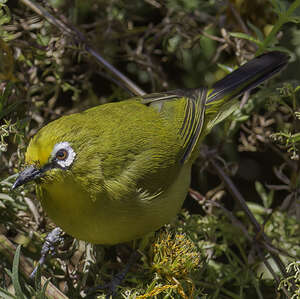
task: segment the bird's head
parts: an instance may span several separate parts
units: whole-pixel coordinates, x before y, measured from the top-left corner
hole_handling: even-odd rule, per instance
[[[41,182],[46,181],[50,181],[54,178],[59,177],[67,171],[71,169],[76,159],[77,154],[75,150],[76,146],[76,134],[63,134],[55,122],[53,122],[41,129],[31,140],[27,148],[25,160],[27,166],[19,175],[13,186],[13,189],[18,187],[30,181],[36,181]]]
[[[40,183],[48,183],[57,180],[63,181],[69,176],[78,178],[82,176],[87,179],[96,180],[95,175],[101,173],[95,169],[100,167],[98,155],[96,153],[100,145],[95,146],[95,141],[99,140],[94,136],[99,134],[99,130],[92,129],[93,122],[89,122],[84,116],[85,114],[80,113],[63,117],[50,123],[41,129],[31,140],[27,148],[25,159],[27,167],[20,173],[13,186],[13,189],[18,187],[28,182],[33,181]],[[89,174],[93,174],[93,178],[88,178]]]

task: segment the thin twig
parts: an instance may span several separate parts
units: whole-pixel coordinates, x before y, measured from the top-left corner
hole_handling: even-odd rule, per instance
[[[97,61],[111,72],[134,94],[138,96],[144,95],[146,93],[126,76],[119,71],[112,65],[101,56],[95,49],[91,47],[85,39],[83,34],[64,23],[49,13],[49,12],[39,5],[30,0],[20,0],[24,4],[30,8],[34,11],[39,15],[43,17],[49,22],[58,28],[63,33],[68,35],[76,41],[82,43],[84,46],[86,51],[91,55],[96,58]]]
[[[242,19],[240,15],[235,8],[233,4],[229,1],[227,1],[227,3],[231,11],[236,19],[240,25],[245,34],[251,35],[247,27]]]
[[[264,245],[264,242],[271,244],[271,241],[269,237],[263,232],[261,227],[260,225],[248,207],[242,195],[236,187],[232,181],[225,173],[223,170],[212,157],[210,160],[211,164],[214,168],[218,175],[223,181],[224,182],[226,187],[231,194],[234,199],[238,202],[242,209],[250,220],[255,229],[257,234],[265,241],[260,243]],[[284,277],[287,277],[285,266],[280,257],[273,251],[269,251],[267,247],[265,246],[264,246],[268,251]]]

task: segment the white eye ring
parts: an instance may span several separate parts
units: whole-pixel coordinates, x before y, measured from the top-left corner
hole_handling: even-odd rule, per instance
[[[66,168],[70,166],[73,162],[75,158],[76,154],[68,142],[60,142],[55,145],[51,154],[52,161],[54,158],[56,162],[56,163],[63,168]],[[62,160],[57,159],[57,153],[61,150],[63,150],[67,152],[66,158]]]

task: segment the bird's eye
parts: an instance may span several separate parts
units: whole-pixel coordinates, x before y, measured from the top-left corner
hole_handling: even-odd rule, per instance
[[[56,158],[57,159],[61,161],[66,160],[68,157],[68,151],[65,149],[62,149],[58,150],[55,156]]]
[[[66,142],[62,142],[55,144],[50,157],[51,158],[51,162],[55,164],[52,165],[56,165],[56,167],[63,169],[67,169],[71,166],[74,161],[76,154],[75,152],[69,143],[65,141]]]

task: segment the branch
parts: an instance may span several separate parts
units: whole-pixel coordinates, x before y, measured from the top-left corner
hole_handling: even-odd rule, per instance
[[[107,69],[119,80],[123,83],[129,91],[135,95],[140,96],[145,94],[145,92],[126,76],[119,71],[112,65],[107,61],[92,47],[88,43],[83,34],[76,29],[74,29],[52,15],[45,9],[39,5],[30,0],[19,0],[39,15],[46,19],[50,23],[57,27],[62,33],[67,35],[71,37],[75,42],[79,42],[84,45],[85,50],[97,60],[99,64]]]
[[[281,259],[279,255],[265,246],[265,243],[271,244],[271,240],[262,230],[261,226],[258,222],[253,214],[250,210],[246,203],[245,199],[236,187],[231,179],[226,174],[216,161],[212,157],[210,160],[211,164],[217,173],[220,178],[224,183],[227,189],[235,200],[239,203],[240,206],[247,216],[254,227],[258,237],[263,238],[263,242],[260,242],[263,247],[268,251],[270,255],[273,259],[277,266],[280,271],[285,279],[287,276],[285,266]],[[274,277],[277,281],[276,277]]]

